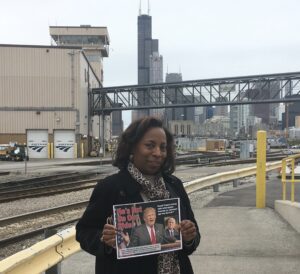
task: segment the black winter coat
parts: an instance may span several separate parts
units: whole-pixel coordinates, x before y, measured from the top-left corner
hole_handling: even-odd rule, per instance
[[[105,223],[106,223],[107,217],[112,216],[113,205],[118,204],[122,204],[138,202],[144,202],[140,194],[141,190],[140,185],[135,181],[127,171],[121,171],[118,173],[110,176],[98,182],[92,194],[88,205],[82,217],[76,225],[76,239],[80,244],[82,249],[96,256],[96,274],[157,274],[157,254],[140,257],[117,260],[115,250],[107,246],[100,241],[101,233]],[[187,247],[184,244],[182,250],[178,251],[181,274],[193,274],[192,267],[188,255],[195,251],[200,242],[200,235],[197,223],[194,217],[189,200],[182,183],[179,179],[174,176],[164,176],[166,186],[170,193],[172,198],[180,197],[180,208],[181,220],[188,219],[195,223],[197,230],[197,235],[192,245]]]

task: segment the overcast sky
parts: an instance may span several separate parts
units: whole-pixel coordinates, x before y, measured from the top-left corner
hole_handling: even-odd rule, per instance
[[[300,23],[299,16],[300,0],[170,0],[150,0],[150,14],[152,18],[152,37],[159,40],[159,50],[164,60],[164,72],[181,72],[184,80],[193,80],[220,77],[237,76],[300,71]],[[94,26],[107,26],[111,41],[109,57],[104,59],[104,86],[137,84],[137,20],[140,0],[13,0],[7,1],[1,0],[0,33],[0,44],[27,44],[50,45],[49,25],[61,25],[78,26],[82,24],[88,24]],[[142,13],[148,14],[148,0],[142,0]]]

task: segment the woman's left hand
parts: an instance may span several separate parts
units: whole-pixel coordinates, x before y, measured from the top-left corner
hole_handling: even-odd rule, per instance
[[[196,236],[197,234],[196,226],[195,225],[192,221],[188,220],[182,220],[180,224],[180,230],[182,234],[183,241],[185,242],[189,242],[193,240]]]
[[[102,232],[101,241],[107,245],[112,247],[115,248],[116,240],[115,241],[116,234],[116,230],[115,226],[109,224],[105,224]]]

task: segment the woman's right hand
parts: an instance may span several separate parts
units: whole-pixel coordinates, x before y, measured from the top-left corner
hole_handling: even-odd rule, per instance
[[[114,225],[109,224],[105,224],[102,232],[101,241],[102,242],[111,247],[115,248],[116,242],[116,238],[115,240],[116,234],[116,229]]]

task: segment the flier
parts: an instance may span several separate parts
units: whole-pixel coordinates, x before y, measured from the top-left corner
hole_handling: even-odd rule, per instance
[[[182,237],[179,230],[180,216],[180,202],[179,198],[170,199],[117,205],[113,205],[113,213],[114,223],[117,229],[116,243],[117,257],[119,259],[148,255],[172,251],[182,249]]]

